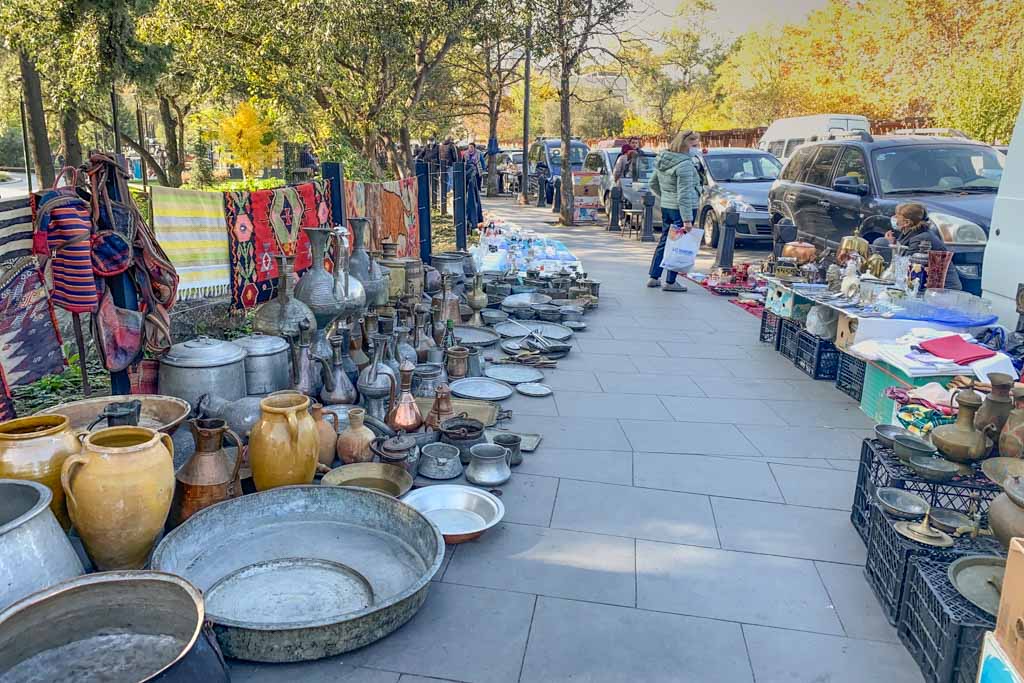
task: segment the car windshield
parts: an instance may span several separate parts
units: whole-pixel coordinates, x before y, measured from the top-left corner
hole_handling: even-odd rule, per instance
[[[928,145],[912,145],[876,150],[873,157],[881,190],[886,194],[946,194],[969,193],[987,194],[997,192],[1004,168],[1004,158],[992,148],[979,145]]]
[[[641,154],[638,158],[638,172],[639,180],[644,181],[649,181],[654,172],[655,166],[656,156],[652,154]]]
[[[772,156],[765,154],[726,154],[716,155],[710,154],[705,156],[705,162],[713,179],[720,182],[752,182],[773,180],[777,178],[781,169],[781,164]]]
[[[573,165],[582,165],[588,152],[588,148],[581,145],[570,145],[570,163]],[[556,166],[560,166],[561,162],[561,145],[549,147],[549,156],[551,165]]]
[[[518,152],[510,154],[510,159],[512,163],[519,164],[522,162],[522,152]]]

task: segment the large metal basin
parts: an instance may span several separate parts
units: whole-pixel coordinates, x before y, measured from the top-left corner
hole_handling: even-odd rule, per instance
[[[440,531],[424,515],[398,500],[370,490],[328,486],[293,486],[273,489],[226,501],[201,511],[166,536],[153,554],[152,567],[183,576],[207,594],[207,618],[212,621],[223,651],[230,657],[255,661],[286,662],[315,659],[346,652],[379,640],[409,620],[424,602],[430,581],[443,561],[444,541]]]

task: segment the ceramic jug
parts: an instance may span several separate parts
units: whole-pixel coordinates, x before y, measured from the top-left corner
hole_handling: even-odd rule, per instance
[[[358,401],[358,394],[346,364],[346,358],[351,366],[351,370],[355,370],[355,366],[348,357],[348,346],[347,329],[340,334],[333,335],[330,339],[332,350],[333,361],[329,373],[333,387],[329,388],[325,385],[320,394],[321,401],[326,405],[353,404]]]
[[[383,360],[387,345],[385,335],[374,335],[374,358],[367,368],[361,371],[357,386],[363,406],[366,410],[368,415],[382,421],[386,420],[389,407],[396,397],[397,386],[395,373]]]
[[[982,405],[982,399],[973,389],[965,388],[955,394],[955,401],[959,409],[956,422],[952,424],[942,425],[934,428],[931,433],[932,442],[947,459],[955,462],[967,464],[985,457],[991,448],[993,442],[984,433],[976,429],[974,425],[975,414]]]
[[[423,424],[423,419],[414,397],[411,392],[412,378],[416,365],[404,359],[400,367],[400,390],[397,399],[393,402],[386,421],[388,426],[397,431],[414,432]]]
[[[170,436],[147,428],[122,426],[103,429],[89,434],[84,439],[81,452],[68,457],[62,467],[61,480],[67,499],[70,516],[88,555],[99,570],[140,569],[146,564],[150,553],[167,520],[175,487],[172,440]]]
[[[0,479],[19,479],[35,481],[48,487],[53,495],[49,506],[62,526],[66,531],[70,526],[64,492],[60,481],[62,465],[68,456],[78,453],[81,446],[71,429],[68,419],[61,415],[39,415],[14,419],[0,424]]]
[[[339,425],[338,416],[332,412],[325,412],[322,405],[314,402],[310,411],[317,428],[319,436],[318,460],[320,464],[329,467],[333,465],[336,455],[336,444],[339,431]]]
[[[292,267],[293,257],[284,255],[276,255],[279,272],[277,294],[275,298],[263,304],[257,309],[253,321],[253,330],[263,334],[279,336],[289,339],[297,339],[300,333],[300,324],[304,322],[313,330],[316,325],[316,320],[312,311],[307,305],[293,296],[291,291]]]
[[[281,486],[313,483],[319,451],[319,431],[309,411],[310,398],[292,393],[268,396],[260,401],[261,413],[260,419],[252,429],[249,439],[249,460],[256,489],[262,491]]]
[[[511,453],[510,449],[495,444],[481,443],[470,447],[470,461],[465,470],[466,480],[479,486],[494,487],[504,484],[511,478]]]
[[[988,521],[993,534],[1001,543],[1005,549],[1009,547],[1010,540],[1015,537],[1024,536],[1024,478],[1018,477],[1008,477],[1002,483],[1003,492],[990,502],[988,513]]]
[[[1010,375],[1003,373],[991,373],[987,375],[992,390],[986,397],[974,417],[974,427],[995,441],[1002,430],[1013,407],[1013,400],[1010,393],[1014,385],[1014,378]]]
[[[367,412],[361,408],[354,408],[348,411],[348,427],[339,434],[336,441],[336,445],[338,456],[344,464],[360,463],[373,461],[374,456],[370,446],[376,438],[374,432],[364,425],[364,419]]]
[[[998,447],[999,455],[1006,457],[1024,458],[1024,387],[1015,387],[1011,392],[1014,403],[1014,408],[1010,413],[999,436]]]
[[[215,504],[242,495],[239,473],[242,462],[242,445],[240,437],[228,428],[223,419],[194,419],[189,424],[195,443],[195,452],[175,475],[177,481],[167,525],[169,529],[178,526],[198,511]],[[233,464],[223,448],[223,439],[226,434],[238,449]]]

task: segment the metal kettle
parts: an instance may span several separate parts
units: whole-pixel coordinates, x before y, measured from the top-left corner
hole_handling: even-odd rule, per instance
[[[326,359],[315,354],[311,342],[311,332],[304,322],[300,339],[294,350],[293,369],[294,369],[293,388],[307,396],[316,398],[325,387],[329,393],[334,390],[335,386],[330,367]]]
[[[840,265],[844,265],[852,254],[856,253],[860,255],[865,262],[869,257],[869,245],[867,241],[860,236],[860,228],[858,225],[854,230],[852,235],[844,236],[841,241],[836,256],[836,260]]]
[[[212,505],[242,495],[239,474],[243,458],[243,447],[240,437],[231,430],[223,419],[194,419],[189,424],[196,446],[195,452],[176,474],[177,483],[167,524],[168,528],[176,527],[197,512]],[[237,453],[232,465],[222,445],[225,434],[234,441],[237,448]]]

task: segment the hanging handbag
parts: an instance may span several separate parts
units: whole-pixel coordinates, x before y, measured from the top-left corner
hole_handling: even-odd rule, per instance
[[[105,368],[111,372],[118,372],[126,369],[142,356],[144,342],[146,318],[144,313],[118,307],[114,303],[109,288],[103,288],[98,309],[91,317],[94,341]]]

